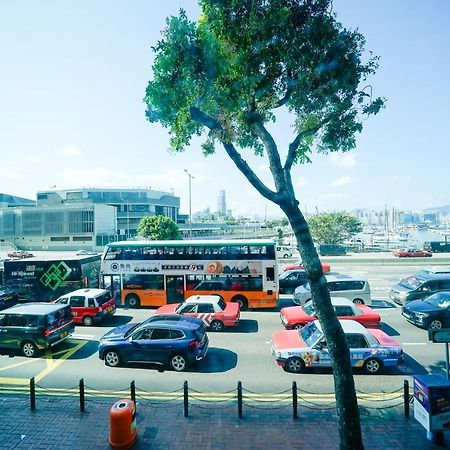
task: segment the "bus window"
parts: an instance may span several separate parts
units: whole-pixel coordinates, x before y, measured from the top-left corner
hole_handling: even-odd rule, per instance
[[[104,258],[106,260],[119,260],[123,259],[122,254],[122,248],[116,248],[108,247]]]

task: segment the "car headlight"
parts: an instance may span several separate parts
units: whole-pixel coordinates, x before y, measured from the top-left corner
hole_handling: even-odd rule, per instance
[[[415,315],[417,318],[422,319],[428,316],[428,314],[426,313],[416,312]]]

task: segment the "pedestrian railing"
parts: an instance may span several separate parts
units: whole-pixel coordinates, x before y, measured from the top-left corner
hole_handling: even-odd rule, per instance
[[[27,385],[0,385],[0,395],[12,395],[29,396],[31,410],[35,409],[38,398],[51,397],[65,397],[78,398],[81,412],[85,411],[86,403],[96,398],[120,398],[129,397],[135,402],[137,406],[142,405],[162,407],[183,407],[184,417],[188,417],[190,408],[196,408],[216,410],[221,409],[235,409],[239,418],[243,417],[244,409],[275,410],[291,409],[293,418],[298,418],[299,408],[314,410],[332,410],[336,408],[335,392],[317,393],[306,390],[298,386],[295,380],[289,389],[275,393],[261,393],[252,391],[243,387],[239,380],[235,389],[219,393],[211,393],[203,392],[190,388],[187,381],[179,389],[169,392],[148,392],[137,387],[133,380],[126,388],[119,390],[105,390],[93,389],[86,384],[84,379],[80,379],[78,385],[71,388],[52,388],[40,386],[32,377]],[[357,389],[358,405],[367,409],[378,410],[398,407],[402,405],[405,417],[409,417],[409,408],[413,399],[408,381],[404,380],[404,386],[390,392],[365,392]]]

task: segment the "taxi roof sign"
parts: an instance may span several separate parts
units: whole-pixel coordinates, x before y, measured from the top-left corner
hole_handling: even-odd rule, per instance
[[[435,330],[430,329],[428,330],[428,334],[429,340],[430,340],[435,343],[450,343],[450,328],[441,328],[443,329]]]

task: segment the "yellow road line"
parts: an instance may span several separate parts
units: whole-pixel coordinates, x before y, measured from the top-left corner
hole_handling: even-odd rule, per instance
[[[74,347],[70,349],[57,360],[52,360],[52,356],[50,351],[47,351],[46,356],[47,360],[50,360],[50,363],[47,363],[47,367],[35,376],[35,381],[38,382],[43,378],[62,364],[65,360],[69,358],[85,345],[89,341],[81,341]]]
[[[4,367],[0,368],[0,371],[2,371],[13,368],[29,364],[40,360],[34,359],[27,359],[27,360],[20,362]]]

